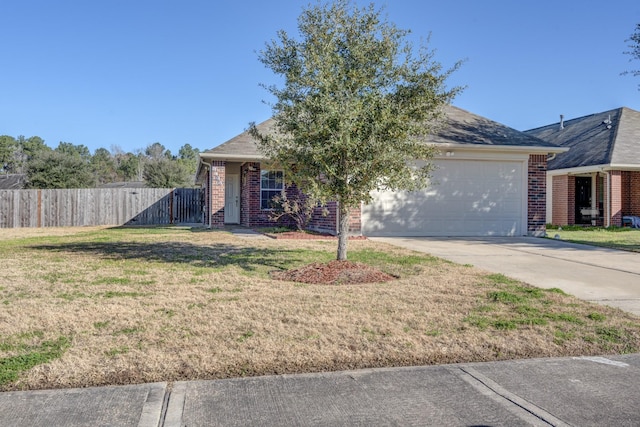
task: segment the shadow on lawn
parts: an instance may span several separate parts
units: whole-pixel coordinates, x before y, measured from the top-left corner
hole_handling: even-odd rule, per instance
[[[135,260],[181,264],[188,264],[195,267],[212,268],[220,268],[230,265],[234,265],[246,271],[254,271],[260,266],[278,269],[286,269],[305,261],[304,251],[241,247],[227,244],[217,244],[202,246],[180,242],[154,243],[128,242],[80,242],[49,245],[36,245],[29,247],[38,250],[60,253],[72,253],[93,254],[110,259]]]

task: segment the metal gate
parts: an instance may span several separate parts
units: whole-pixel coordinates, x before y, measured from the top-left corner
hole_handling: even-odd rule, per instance
[[[172,204],[171,209],[172,214],[171,223],[177,224],[196,223],[201,223],[203,216],[203,200],[204,190],[197,188],[177,188],[173,190],[173,196],[171,200]]]

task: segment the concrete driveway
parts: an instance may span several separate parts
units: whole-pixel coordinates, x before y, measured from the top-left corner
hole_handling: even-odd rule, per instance
[[[550,239],[530,237],[488,238],[461,238],[399,237],[397,238],[372,238],[372,240],[384,242],[429,254],[461,264],[469,264],[493,272],[501,273],[541,288],[558,288],[581,299],[617,307],[640,316],[640,253],[635,253],[564,242]]]

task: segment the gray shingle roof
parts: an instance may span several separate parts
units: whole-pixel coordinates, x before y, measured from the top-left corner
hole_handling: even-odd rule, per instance
[[[252,136],[246,131],[210,150],[205,151],[201,154],[211,154],[223,156],[227,155],[228,156],[252,156],[258,159],[262,157]],[[263,134],[270,132],[273,128],[275,123],[273,119],[269,119],[255,126]]]
[[[453,106],[447,106],[445,110],[446,118],[446,124],[435,133],[426,138],[426,142],[466,145],[507,146],[536,147],[556,147],[555,145],[502,124]]]
[[[640,112],[627,108],[620,108],[565,121],[561,130],[559,122],[524,132],[528,134],[563,147],[570,147],[568,152],[558,154],[556,158],[550,161],[548,166],[549,170],[601,165],[640,165]]]
[[[425,138],[425,142],[439,144],[450,144],[470,146],[501,146],[524,147],[547,147],[552,149],[558,147],[553,144],[483,117],[471,113],[465,110],[452,106],[446,106],[445,111],[445,117],[443,125],[433,134]],[[251,135],[246,131],[212,149],[201,153],[206,157],[214,157],[218,158],[240,156],[253,156],[257,159],[262,157]],[[273,129],[274,121],[270,119],[257,126],[260,131],[265,133]]]

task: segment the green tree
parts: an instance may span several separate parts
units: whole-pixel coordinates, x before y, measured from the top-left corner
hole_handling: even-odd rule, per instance
[[[92,170],[93,170],[98,184],[102,184],[114,182],[117,182],[118,178],[116,163],[116,161],[108,150],[104,148],[99,148],[95,150],[94,154],[91,158],[90,162]]]
[[[373,5],[360,9],[348,0],[338,0],[328,4],[319,3],[304,9],[298,20],[300,40],[293,39],[284,31],[278,31],[278,40],[270,41],[259,55],[260,61],[285,81],[282,87],[270,86],[266,89],[277,98],[272,107],[275,129],[273,133],[261,133],[253,123],[249,128],[264,155],[284,170],[287,182],[293,182],[312,199],[322,202],[333,200],[338,201],[339,217],[339,233],[337,259],[346,261],[350,210],[370,201],[373,190],[416,190],[427,186],[434,148],[421,142],[421,138],[432,131],[435,122],[442,114],[442,107],[451,101],[461,88],[446,89],[445,82],[448,76],[459,67],[460,63],[445,71],[433,58],[433,52],[423,43],[416,52],[406,38],[409,33],[384,20]],[[418,165],[416,159],[424,161]]]
[[[28,185],[29,188],[55,189],[60,188],[89,188],[95,186],[95,178],[89,162],[84,159],[79,155],[69,155],[65,152],[54,150],[40,151],[28,162],[26,170]]]
[[[635,60],[640,60],[640,23],[636,24],[635,32],[625,41],[629,43],[628,46],[630,50],[623,53],[630,55],[631,57],[630,61]],[[627,71],[621,74],[631,74],[634,76],[640,76],[640,68],[635,70]],[[639,87],[640,90],[640,84]]]
[[[134,181],[132,180],[143,181],[141,166],[140,158],[132,153],[127,153],[116,156],[118,178],[119,177],[122,181]]]
[[[26,138],[21,135],[16,138],[18,145],[18,149],[15,154],[15,160],[14,173],[26,173],[29,162],[36,156],[42,153],[53,151],[50,147],[46,145],[43,139],[37,136],[33,136],[29,138]]]
[[[117,145],[111,145],[111,152],[116,164],[116,169],[119,181],[135,181],[133,180],[141,181],[143,180],[140,159],[138,156],[130,152],[125,153],[121,147]]]
[[[144,179],[147,186],[154,188],[170,188],[187,186],[192,184],[188,171],[182,163],[163,157],[150,160],[144,165]]]
[[[188,143],[179,148],[178,158],[178,162],[183,164],[193,181],[195,181],[195,176],[197,169],[199,161],[199,149],[193,147]]]
[[[90,162],[91,158],[91,154],[89,148],[81,144],[77,145],[70,143],[61,141],[58,146],[54,149],[56,151],[69,156],[77,156],[86,162]]]
[[[170,158],[171,156],[170,152],[161,144],[158,141],[146,147],[145,153],[150,159]]]
[[[0,135],[0,174],[6,174],[14,172],[15,164],[15,155],[18,149],[18,145],[16,139],[10,136],[6,135]]]

